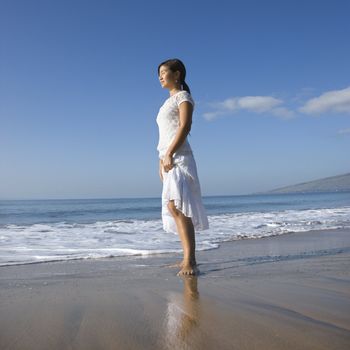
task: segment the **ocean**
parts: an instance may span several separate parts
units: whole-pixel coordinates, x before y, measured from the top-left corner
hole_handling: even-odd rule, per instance
[[[172,252],[182,252],[179,235],[165,232],[162,227],[161,214],[161,198],[153,198],[91,199],[61,200],[0,200],[0,266],[77,259],[93,259],[132,255],[148,255]],[[261,195],[203,196],[203,202],[208,215],[210,229],[196,233],[196,250],[217,249],[222,242],[244,239],[256,239],[295,232],[315,230],[350,228],[350,192],[334,193],[280,194]]]

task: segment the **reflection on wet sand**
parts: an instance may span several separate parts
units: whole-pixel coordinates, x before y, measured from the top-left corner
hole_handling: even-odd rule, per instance
[[[195,344],[193,344],[194,339],[193,334],[199,323],[200,302],[198,288],[198,276],[182,276],[181,278],[184,284],[183,287],[183,293],[170,292],[168,296],[168,303],[164,322],[165,334],[165,347],[171,349],[185,349],[190,343],[192,348]]]

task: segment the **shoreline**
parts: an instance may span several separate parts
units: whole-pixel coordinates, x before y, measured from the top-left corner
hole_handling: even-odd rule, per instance
[[[104,257],[82,258],[76,258],[61,260],[60,259],[54,260],[36,261],[24,262],[20,262],[8,263],[0,264],[0,269],[13,266],[17,266],[32,265],[40,264],[63,263],[68,262],[101,261],[107,261],[115,259],[139,259],[143,259],[161,257],[167,258],[181,255],[181,253],[175,252],[165,252],[161,253],[140,254],[130,255],[125,255]],[[293,234],[291,235],[306,234],[311,234],[314,232],[318,233],[323,232],[327,233],[328,232],[349,230],[350,233],[350,228],[337,228],[333,229],[321,229],[305,231],[299,231],[297,232],[293,231],[285,233],[256,238],[257,237],[248,238],[246,237],[230,241],[226,241],[218,242],[219,247],[211,248],[200,250],[196,250],[196,254],[200,254],[203,252],[220,249],[222,245],[233,244],[237,242],[254,240],[271,239],[278,237]],[[180,248],[180,241],[179,243],[179,250]]]
[[[350,229],[337,229],[291,233],[258,239],[245,239],[221,243],[219,248],[196,252],[198,265],[201,274],[197,277],[176,277],[178,269],[163,267],[183,256],[177,253],[167,253],[148,256],[129,256],[108,258],[73,260],[0,266],[0,349],[154,349],[276,349],[347,349],[350,343],[350,274],[349,270],[350,252]]]

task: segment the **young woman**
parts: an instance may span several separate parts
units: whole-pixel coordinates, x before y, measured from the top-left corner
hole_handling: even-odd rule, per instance
[[[189,88],[185,81],[186,71],[184,64],[178,59],[170,59],[161,63],[158,67],[158,76],[162,87],[168,89],[170,96],[160,108],[156,119],[159,129],[159,142],[157,148],[160,160],[159,167],[159,174],[163,183],[162,200],[162,213],[163,229],[167,232],[179,234],[183,249],[183,261],[172,266],[181,268],[177,275],[195,275],[199,273],[195,256],[195,230],[205,230],[209,228],[208,219],[202,202],[201,189],[197,172],[197,167],[191,147],[186,137],[191,129],[194,104]]]

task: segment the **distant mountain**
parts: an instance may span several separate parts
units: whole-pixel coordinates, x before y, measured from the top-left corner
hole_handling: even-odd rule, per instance
[[[281,194],[284,193],[299,193],[322,192],[345,192],[350,191],[350,173],[329,177],[307,182],[297,184],[280,188],[275,189],[268,191],[262,193],[266,194],[279,193]]]

